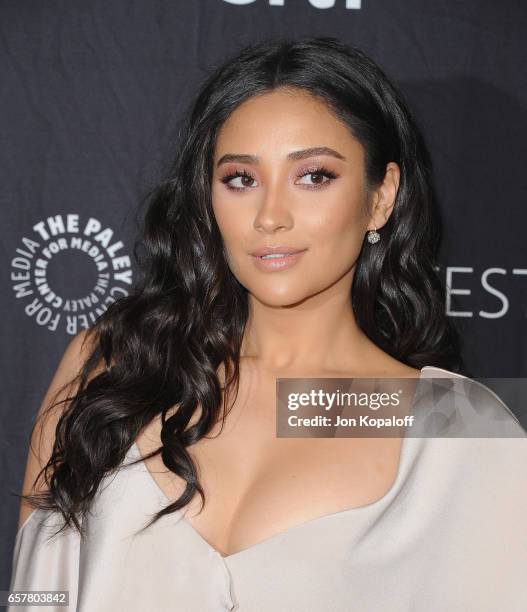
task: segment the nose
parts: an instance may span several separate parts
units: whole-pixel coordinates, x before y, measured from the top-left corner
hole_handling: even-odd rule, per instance
[[[293,218],[288,201],[286,190],[281,188],[278,184],[268,185],[266,190],[262,191],[262,197],[254,221],[254,227],[256,230],[263,231],[270,233],[285,229],[290,229],[293,224]]]

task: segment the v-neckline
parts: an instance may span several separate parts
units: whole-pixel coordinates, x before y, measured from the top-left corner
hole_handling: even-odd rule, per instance
[[[397,490],[406,467],[407,457],[411,438],[403,435],[400,449],[398,467],[395,479],[390,487],[383,496],[373,502],[321,515],[288,528],[270,536],[245,548],[230,554],[224,555],[208,542],[190,521],[185,517],[185,507],[173,512],[183,524],[187,526],[191,531],[198,541],[220,557],[226,563],[265,545],[286,537],[291,533],[310,527],[336,517],[341,517],[348,514],[368,512],[387,503]],[[167,503],[174,503],[167,496],[154,478],[143,460],[140,464],[143,468],[149,480]],[[431,366],[425,366],[420,370],[420,374],[417,378],[418,384],[423,378],[424,369],[436,369],[452,374],[447,370]],[[142,454],[135,441],[130,446],[137,458],[141,458]],[[415,394],[412,404],[412,409],[416,404]]]

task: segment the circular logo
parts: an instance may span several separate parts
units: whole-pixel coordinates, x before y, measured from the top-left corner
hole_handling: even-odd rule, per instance
[[[11,263],[11,278],[15,295],[18,300],[24,300],[24,312],[39,325],[53,332],[63,328],[69,335],[75,335],[83,329],[89,328],[111,303],[120,297],[128,295],[132,282],[132,272],[130,256],[122,254],[123,242],[115,239],[113,229],[103,226],[100,220],[90,216],[84,222],[79,214],[54,215],[35,224],[32,229],[34,233],[29,237],[24,236]]]

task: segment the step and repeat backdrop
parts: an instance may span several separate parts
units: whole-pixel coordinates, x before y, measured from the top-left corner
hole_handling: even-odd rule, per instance
[[[273,36],[335,36],[360,47],[375,59],[401,89],[424,133],[433,157],[438,193],[445,225],[441,259],[449,292],[445,308],[462,332],[467,375],[478,377],[527,377],[527,254],[526,241],[527,43],[527,3],[520,1],[462,0],[174,0],[50,1],[4,0],[0,5],[0,157],[0,193],[2,261],[0,267],[2,332],[1,355],[2,491],[0,589],[7,589],[19,502],[10,492],[21,487],[31,423],[59,360],[72,335],[91,325],[108,304],[130,291],[135,273],[132,251],[141,199],[168,165],[181,115],[210,71],[240,47]]]

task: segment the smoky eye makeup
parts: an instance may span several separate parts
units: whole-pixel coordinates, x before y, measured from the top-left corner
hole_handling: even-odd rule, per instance
[[[311,180],[320,181],[312,183],[299,183],[303,188],[312,189],[321,189],[332,183],[339,175],[322,164],[312,164],[301,167],[295,174],[295,182],[307,176],[312,176]],[[252,188],[250,184],[256,180],[254,176],[245,169],[241,170],[237,169],[233,171],[228,172],[219,179],[230,191],[244,191]],[[232,184],[235,179],[237,179],[237,185]]]
[[[250,183],[256,179],[249,173],[245,170],[237,170],[228,173],[220,178],[220,182],[224,184],[229,189],[233,191],[243,191],[247,187],[248,187],[247,183],[251,184]],[[238,178],[242,180],[238,180],[238,186],[231,185],[231,181]]]
[[[315,177],[325,179],[327,180],[310,184],[303,183],[303,187],[310,189],[317,189],[324,188],[338,178],[339,175],[322,164],[316,164],[303,167],[297,171],[296,179],[301,179],[307,176],[312,176],[311,181]]]

